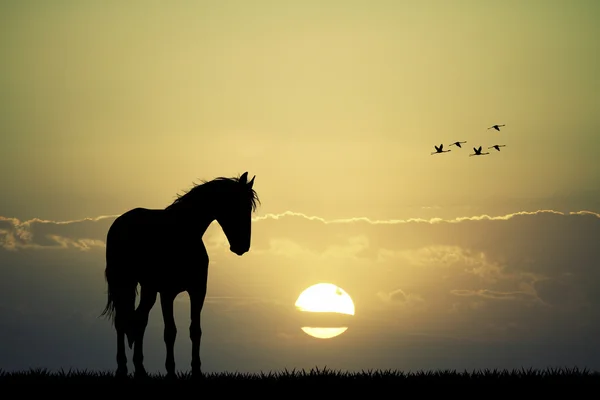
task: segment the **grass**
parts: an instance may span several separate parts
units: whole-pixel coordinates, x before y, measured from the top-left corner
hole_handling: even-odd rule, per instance
[[[286,389],[302,389],[326,386],[345,389],[360,388],[375,388],[383,390],[391,386],[413,384],[425,385],[436,384],[499,384],[503,385],[522,384],[571,384],[600,383],[600,373],[594,371],[564,368],[540,370],[528,369],[512,370],[482,370],[470,372],[466,371],[461,372],[449,370],[419,372],[404,372],[389,370],[379,371],[345,372],[315,368],[308,371],[302,370],[249,374],[251,373],[207,373],[200,382],[192,380],[190,373],[179,373],[175,380],[167,380],[163,374],[151,374],[146,381],[132,378],[116,379],[113,372],[67,371],[52,372],[42,369],[35,369],[19,372],[7,372],[0,370],[0,384],[16,384],[30,386],[36,386],[40,384],[66,384],[70,385],[89,384],[97,384],[103,386],[114,384],[144,385],[168,384],[182,387],[198,383],[204,387],[217,387],[227,389],[254,388],[263,390],[271,388]]]

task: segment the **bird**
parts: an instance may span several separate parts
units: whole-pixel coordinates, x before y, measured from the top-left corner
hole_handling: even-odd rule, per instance
[[[455,145],[459,147],[460,148],[462,148],[461,143],[468,143],[465,141],[462,142],[458,141],[456,142],[455,142],[449,145],[450,146]]]
[[[487,148],[489,149],[494,148],[498,151],[500,151],[500,147],[504,147],[507,145],[495,145]]]
[[[441,145],[439,147],[434,145],[436,152],[432,152],[431,155],[439,153],[448,152],[452,151],[450,150],[442,150],[443,148],[443,144],[439,144]]]
[[[498,125],[494,125],[486,129],[489,129],[487,130],[494,128],[492,129],[497,129],[495,130],[500,131],[500,127],[504,127],[506,125],[502,124],[504,125],[500,125],[496,124]]]
[[[484,155],[490,154],[488,153],[490,152],[484,153],[482,153],[482,146],[478,146],[480,147],[478,149],[474,147],[473,149],[475,153],[474,154],[470,154],[469,156]]]

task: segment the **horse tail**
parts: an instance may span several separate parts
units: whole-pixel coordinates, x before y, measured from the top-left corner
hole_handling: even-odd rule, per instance
[[[108,279],[109,274],[108,273],[108,263],[105,269],[105,279],[108,283],[107,298],[107,303],[104,309],[100,315],[108,318],[111,322],[111,324],[114,324],[115,309],[114,298],[111,291],[112,287]]]
[[[133,345],[134,341],[133,331],[134,327],[133,321],[135,306],[135,301],[137,294],[137,282],[129,280],[127,275],[120,274],[114,268],[113,263],[107,262],[105,270],[105,278],[108,284],[107,303],[101,315],[108,318],[118,331],[122,330],[125,332],[130,349]]]

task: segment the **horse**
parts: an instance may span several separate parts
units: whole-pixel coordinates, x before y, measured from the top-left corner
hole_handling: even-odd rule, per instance
[[[191,366],[192,378],[202,377],[200,354],[201,329],[200,318],[207,291],[209,257],[202,238],[209,225],[216,220],[223,230],[230,245],[229,250],[239,256],[249,251],[251,244],[251,216],[260,201],[253,187],[255,176],[248,182],[248,171],[237,177],[232,178],[220,177],[195,185],[183,195],[177,195],[175,201],[164,209],[134,208],[117,217],[110,226],[106,238],[106,258],[105,277],[108,287],[108,301],[101,315],[111,320],[117,335],[117,377],[126,377],[128,373],[125,349],[125,336],[133,353],[134,377],[148,377],[143,362],[143,339],[149,316],[159,293],[164,325],[164,342],[166,346],[166,365],[167,377],[175,377],[174,346],[177,332],[173,311],[173,302],[178,294],[185,292],[189,293],[191,321],[189,332],[192,345]],[[134,308],[139,285],[139,305]]]

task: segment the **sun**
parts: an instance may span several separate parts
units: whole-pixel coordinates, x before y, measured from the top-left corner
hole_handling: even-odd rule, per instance
[[[296,301],[295,306],[300,312],[321,313],[334,313],[352,316],[355,314],[355,306],[349,294],[336,285],[329,283],[320,283],[309,287],[302,292]],[[303,331],[313,337],[323,339],[327,339],[338,336],[347,330],[347,327],[302,327]]]
[[[310,336],[321,339],[329,339],[340,335],[345,332],[348,328],[347,327],[331,328],[304,327],[300,328]]]
[[[349,295],[344,290],[333,284],[329,283],[320,283],[309,287],[302,292],[294,305],[301,311],[316,312],[334,312],[343,314],[354,315],[355,311],[354,303]]]

